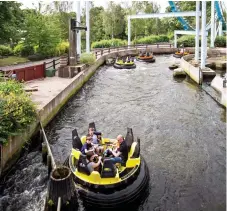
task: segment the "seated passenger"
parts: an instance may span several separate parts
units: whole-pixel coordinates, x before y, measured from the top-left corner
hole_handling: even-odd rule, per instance
[[[113,150],[109,149],[109,150],[112,154],[115,157],[111,158],[111,159],[113,163],[118,163],[125,164],[127,162],[128,156],[128,148],[126,143],[122,135],[118,135],[117,138],[117,140],[119,144],[119,148],[116,149],[118,150]]]
[[[94,133],[97,137],[97,144],[94,145],[95,150],[95,151],[98,155],[102,155],[104,151],[104,150],[103,146],[99,146],[102,144],[102,138],[101,134],[102,136],[101,132],[94,132]],[[94,144],[94,142],[92,143]]]
[[[87,162],[88,160],[87,167],[90,173],[93,171],[99,171],[100,169],[100,164],[102,163],[101,161],[102,157],[95,154],[93,154],[89,153],[87,156]]]
[[[146,56],[149,57],[150,55],[150,53],[148,52],[146,52]]]
[[[94,128],[90,128],[88,129],[88,133],[92,138],[92,143],[94,144],[98,144],[97,137],[98,136],[94,133],[94,131],[95,133]]]
[[[92,143],[92,137],[88,134],[86,137],[86,143],[82,146],[81,151],[82,154],[87,155],[85,154],[91,151],[94,151]]]

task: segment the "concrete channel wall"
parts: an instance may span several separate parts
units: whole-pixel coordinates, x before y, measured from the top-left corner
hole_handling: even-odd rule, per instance
[[[191,64],[188,61],[192,59],[195,56],[193,55],[186,55],[188,56],[183,56],[180,63],[181,67],[188,75],[188,76],[198,84],[201,84],[203,80],[203,74],[199,67],[195,67]],[[224,88],[223,85],[223,80],[225,80],[218,75],[217,74],[211,82],[211,87],[213,87],[220,95],[220,103],[218,99],[218,102],[225,107],[227,106],[227,88]],[[222,51],[219,52],[222,53]]]
[[[188,61],[192,59],[193,57],[194,59],[194,55],[193,54],[191,55],[187,55],[182,57],[181,60],[180,65],[183,70],[187,73],[189,77],[193,79],[197,84],[200,84],[202,81],[202,74],[199,67],[195,67],[191,64]]]

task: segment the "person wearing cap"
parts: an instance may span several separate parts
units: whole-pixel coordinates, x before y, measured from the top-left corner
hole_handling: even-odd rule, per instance
[[[86,155],[86,153],[88,153],[90,151],[94,151],[92,143],[92,138],[89,133],[88,135],[87,133],[86,139],[86,143],[82,146],[81,151],[82,154]]]

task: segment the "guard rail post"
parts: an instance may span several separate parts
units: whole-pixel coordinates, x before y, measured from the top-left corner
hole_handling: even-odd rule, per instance
[[[53,59],[53,69],[55,69],[55,59]]]

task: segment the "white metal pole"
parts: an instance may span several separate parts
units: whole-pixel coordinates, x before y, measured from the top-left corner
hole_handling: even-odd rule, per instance
[[[76,14],[77,20],[77,26],[79,26],[81,21],[81,14],[80,10],[81,8],[80,1],[77,1],[77,10]],[[81,34],[80,29],[77,34],[77,54],[81,55]]]
[[[211,1],[211,34],[210,47],[213,48],[214,46],[214,40],[215,38],[214,39],[215,35],[215,16],[214,12],[215,13],[214,9],[215,3],[215,1]]]
[[[128,45],[132,44],[131,43],[131,40],[130,42],[131,38],[131,21],[129,15],[128,18]]]
[[[206,62],[207,54],[207,36],[205,36],[205,46],[206,44],[205,53],[205,60]]]
[[[175,31],[174,34],[174,47],[177,48],[177,35]]]
[[[90,53],[90,2],[88,1],[86,1],[86,25],[87,29],[86,34],[86,52],[89,53]]]
[[[222,22],[220,20],[219,25],[219,36],[223,36]]]
[[[200,15],[199,17],[200,9],[200,1],[196,1],[196,29],[195,44],[195,61],[198,62],[199,60],[199,27]]]
[[[202,1],[202,21],[201,36],[202,34],[201,39],[202,41],[201,46],[202,44],[201,49],[201,69],[204,69],[205,68],[206,52],[206,46],[207,48],[206,43],[206,1]]]

